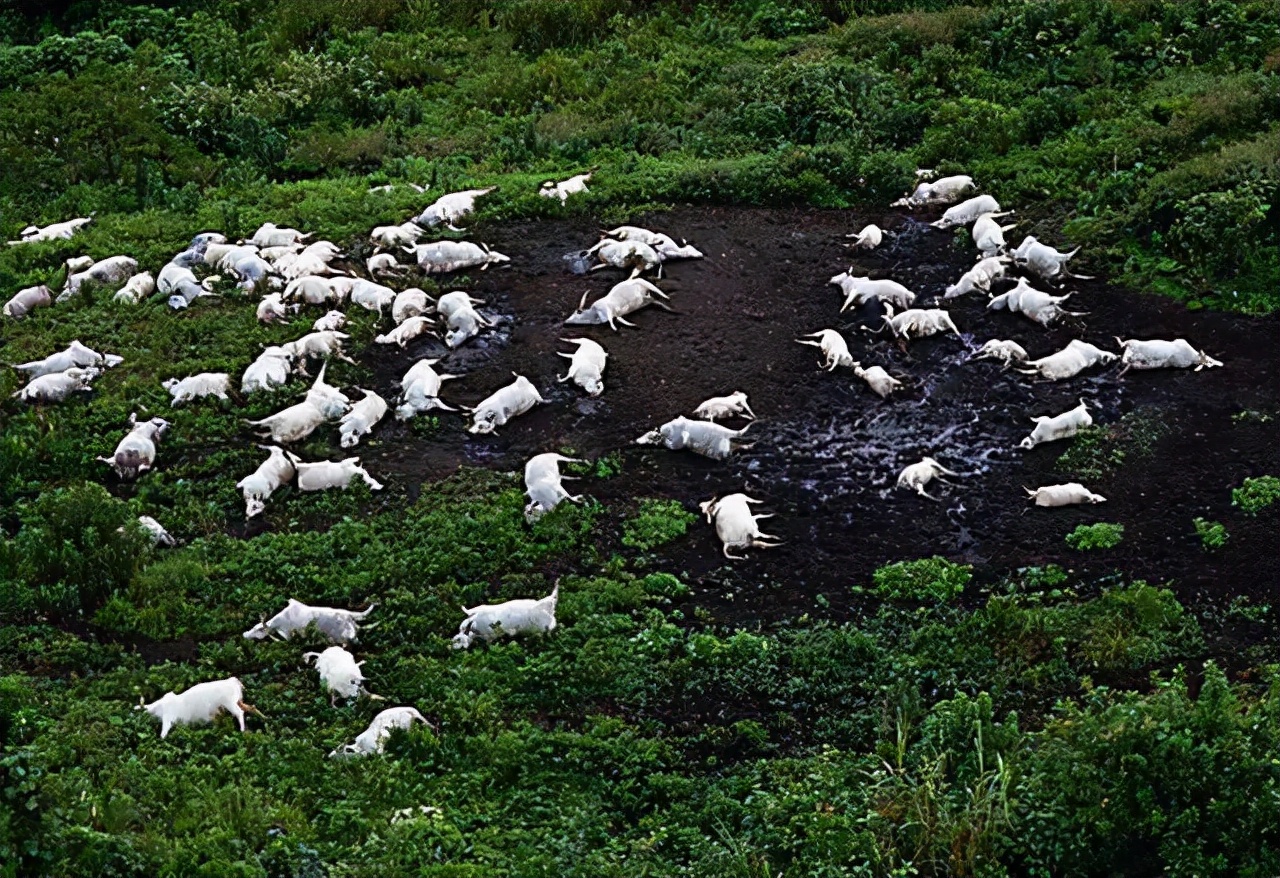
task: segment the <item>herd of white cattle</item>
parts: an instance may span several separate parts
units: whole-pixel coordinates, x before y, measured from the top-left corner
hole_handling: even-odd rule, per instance
[[[200,233],[152,278],[129,256],[69,259],[64,289],[56,296],[46,285],[23,289],[4,305],[4,315],[17,318],[76,296],[85,282],[119,286],[113,299],[132,304],[158,293],[180,310],[229,281],[247,293],[260,293],[255,315],[264,323],[286,323],[304,307],[358,305],[394,323],[372,342],[404,349],[415,338],[430,334],[455,350],[494,324],[475,308],[484,303],[459,290],[433,298],[413,287],[398,291],[380,282],[413,272],[397,254],[409,253],[421,274],[437,275],[511,262],[482,244],[451,240],[419,243],[437,225],[457,231],[493,187],[448,193],[402,225],[374,227],[369,237],[377,252],[366,261],[367,279],[333,264],[344,255],[336,244],[266,222],[250,239],[232,244],[219,232]],[[284,386],[314,358],[325,361],[302,401],[249,425],[271,440],[264,463],[238,482],[248,518],[261,514],[274,491],[294,480],[300,492],[347,488],[357,478],[376,491],[383,488],[354,458],[306,462],[281,446],[302,441],[326,423],[338,422],[341,448],[355,448],[393,408],[369,389],[355,402],[325,379],[328,358],[354,363],[345,351],[347,316],[334,307],[297,340],[264,349],[239,378],[245,396]],[[933,228],[970,227],[979,260],[939,297],[945,301],[977,290],[989,294],[989,310],[1010,310],[1046,328],[1075,313],[1061,308],[1069,296],[1037,290],[1026,275],[1001,296],[991,290],[1012,266],[1048,284],[1075,277],[1066,266],[1077,251],[1062,253],[1029,236],[1010,252],[998,219],[1009,215],[990,194],[959,200],[975,188],[968,175],[925,181],[893,206],[951,204]],[[588,307],[585,296],[564,322],[571,326],[636,326],[625,318],[650,305],[666,308],[667,293],[641,275],[675,259],[702,258],[697,248],[650,229],[620,225],[585,252],[599,269],[622,269],[631,273]],[[1077,338],[1060,351],[1033,360],[1017,342],[991,338],[973,357],[994,359],[1040,380],[1065,381],[1094,366],[1121,360],[1123,370],[1222,366],[1184,340],[1118,340],[1119,355]],[[334,645],[320,653],[307,653],[332,700],[369,696],[360,664],[345,647],[356,642],[359,626],[370,612],[311,606],[291,599],[285,609],[244,633],[245,639],[288,638],[312,626]],[[433,410],[469,412],[471,434],[489,434],[545,400],[533,382],[521,374],[472,408],[448,405],[439,398],[444,381],[461,377],[434,371],[439,359],[424,357],[411,365],[402,378],[394,416],[402,421]],[[703,401],[690,418],[680,415],[634,440],[723,460],[738,449],[755,416],[742,390]],[[917,294],[893,279],[858,276],[853,267],[831,278],[842,294],[840,312],[871,303],[883,318],[873,332],[887,331],[904,344],[911,339],[959,330],[946,309],[915,307]],[[91,388],[91,381],[123,360],[77,342],[43,359],[15,365],[30,381],[13,395],[31,404],[57,403]],[[452,646],[462,649],[503,636],[554,631],[558,583],[548,596],[468,608]],[[245,729],[243,687],[235,677],[203,683],[139,707],[161,721],[161,738],[175,725],[208,722],[224,709]],[[759,530],[758,499],[734,492],[699,503],[730,560],[742,549],[776,547],[781,541]],[[157,446],[171,425],[160,416],[139,422],[135,415],[112,455],[100,458],[122,479],[135,479],[156,465]],[[839,330],[824,327],[796,340],[820,350],[823,370],[848,369],[884,400],[904,385],[881,366],[862,367]],[[551,452],[533,456],[525,466],[526,518],[532,522],[565,501],[583,502],[564,488],[561,464],[583,462]],[[569,369],[559,382],[571,381],[592,397],[602,395],[608,352],[591,338],[570,337]],[[380,752],[392,730],[427,721],[413,706],[379,712],[365,732],[330,756]],[[1054,416],[1036,416],[1022,449],[1071,437],[1094,421],[1083,399],[1077,407]],[[174,406],[207,397],[228,400],[233,384],[229,373],[202,373],[163,381]],[[1104,502],[1105,498],[1073,482],[1027,489],[1029,503],[1045,507]],[[928,456],[902,470],[896,484],[933,500],[925,486],[960,475]],[[90,218],[25,229],[18,243],[71,238]],[[543,185],[539,194],[562,200],[585,190],[590,173]],[[871,224],[850,237],[855,250],[874,250],[887,234]],[[162,545],[176,542],[153,517],[140,516],[141,525]],[[717,422],[730,418],[745,421],[738,429]]]

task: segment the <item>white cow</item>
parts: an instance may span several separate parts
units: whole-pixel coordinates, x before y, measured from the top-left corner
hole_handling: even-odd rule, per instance
[[[88,281],[104,284],[109,284],[123,282],[137,273],[138,265],[137,261],[130,257],[121,255],[108,258],[95,263],[84,271],[69,275],[66,280],[63,292],[57,297],[56,302],[61,303],[68,300],[79,292],[81,286]]]
[[[1093,420],[1084,400],[1081,398],[1077,407],[1052,417],[1040,416],[1031,419],[1036,425],[1031,434],[1020,442],[1020,448],[1029,450],[1041,444],[1072,437],[1082,429],[1092,425]]]
[[[403,349],[413,340],[423,335],[435,334],[432,330],[433,323],[432,318],[421,315],[417,315],[406,319],[387,333],[375,336],[374,342],[378,344],[394,344]]]
[[[322,305],[331,303],[340,304],[344,302],[349,294],[354,283],[355,278],[335,277],[305,276],[290,281],[283,291],[283,299],[287,301],[300,300],[305,304]]]
[[[305,364],[308,357],[318,357],[323,358],[334,357],[354,365],[359,365],[343,352],[343,343],[351,336],[339,331],[314,331],[296,340],[280,346],[292,357],[297,359],[297,369],[301,374],[306,375]]]
[[[444,341],[448,348],[455,349],[477,335],[482,328],[494,325],[473,308],[465,307],[453,311],[447,318],[446,322],[447,330]]]
[[[416,415],[435,409],[450,411],[457,410],[441,402],[438,396],[442,382],[459,376],[436,373],[432,367],[439,362],[436,358],[418,361],[408,370],[401,383],[402,388],[401,405],[396,408],[396,419],[406,420]]]
[[[376,715],[368,727],[356,738],[354,743],[344,745],[328,754],[330,758],[364,755],[383,752],[386,741],[395,729],[409,730],[415,722],[431,725],[415,708],[402,706],[387,709]]]
[[[339,426],[341,447],[346,448],[355,447],[363,436],[371,432],[373,428],[388,412],[388,404],[383,398],[374,392],[365,390],[365,397],[356,403],[342,418]]]
[[[513,373],[515,379],[512,383],[501,388],[479,403],[474,408],[462,407],[467,411],[472,412],[473,424],[468,431],[473,434],[486,434],[494,432],[495,428],[506,424],[511,418],[529,411],[537,404],[545,401],[540,395],[537,389],[526,377]]]
[[[321,652],[306,652],[301,655],[304,663],[314,662],[322,684],[329,691],[331,706],[335,706],[338,698],[349,700],[368,693],[364,687],[365,678],[362,673],[361,666],[364,662],[357,662],[352,654],[340,645],[334,645]]]
[[[753,420],[757,419],[749,405],[747,394],[741,390],[728,395],[707,399],[696,407],[693,412],[696,417],[710,421],[731,417],[735,415],[741,415]]]
[[[194,725],[212,722],[224,709],[235,718],[242,733],[245,729],[245,712],[261,714],[254,708],[243,701],[243,686],[236,677],[197,684],[178,694],[171,691],[158,700],[149,704],[139,704],[137,708],[144,710],[153,717],[161,721],[160,737],[164,739],[175,725]]]
[[[883,239],[883,231],[876,224],[869,224],[863,228],[860,232],[846,235],[846,237],[857,239],[848,246],[860,249],[874,249],[882,243]]]
[[[369,473],[361,466],[357,456],[339,461],[304,462],[291,454],[292,461],[297,471],[297,483],[300,491],[308,492],[332,489],[347,489],[353,479],[358,477],[373,491],[382,490],[384,486],[371,477]]]
[[[577,504],[585,499],[580,495],[572,495],[562,486],[562,480],[569,477],[562,475],[559,470],[559,463],[586,463],[582,460],[566,457],[556,453],[543,453],[535,456],[528,461],[524,471],[526,494],[530,499],[524,510],[526,519],[531,523],[552,510],[566,499]]]
[[[268,458],[253,473],[239,481],[235,486],[241,490],[246,507],[246,518],[252,518],[262,513],[265,509],[265,502],[275,490],[287,483],[294,477],[296,471],[292,462],[283,449],[277,446],[257,446],[270,453]]]
[[[435,305],[435,311],[442,317],[446,319],[456,312],[468,308],[473,308],[477,305],[485,303],[481,300],[471,298],[465,291],[453,291],[440,296]]]
[[[121,479],[133,479],[153,468],[156,452],[156,444],[163,436],[170,426],[169,422],[157,417],[143,422],[138,422],[135,414],[131,414],[129,420],[132,429],[121,439],[112,455],[108,457],[98,457],[97,460],[111,465]]]
[[[1071,483],[1043,486],[1033,490],[1024,488],[1028,494],[1028,499],[1038,506],[1047,507],[1056,507],[1079,504],[1094,504],[1106,502],[1106,498],[1101,495],[1091,492],[1080,483],[1072,482]]]
[[[1007,265],[1013,261],[1009,256],[994,256],[980,260],[959,279],[956,284],[948,286],[944,293],[944,299],[954,298],[976,290],[989,292],[992,282],[1005,276]]]
[[[558,579],[550,595],[540,599],[517,599],[494,605],[482,605],[463,609],[466,616],[452,642],[454,649],[468,649],[477,640],[486,643],[500,637],[531,633],[548,633],[556,628],[555,612],[558,600]]]
[[[841,312],[876,299],[900,309],[910,307],[917,298],[916,294],[901,284],[888,279],[873,280],[868,277],[857,277],[852,274],[853,266],[849,270],[831,278],[829,283],[839,286],[845,297]]]
[[[25,316],[36,308],[52,306],[53,300],[53,292],[47,285],[42,284],[21,290],[8,300],[3,308],[3,314],[8,317],[17,319]]]
[[[481,189],[464,190],[443,195],[411,221],[420,227],[432,228],[442,223],[452,230],[459,231],[454,224],[467,217],[474,211],[476,199],[494,191],[499,187],[494,186]]]
[[[162,545],[168,547],[174,547],[178,545],[178,541],[153,517],[141,514],[137,519],[138,523],[148,532],[152,540],[153,545]]]
[[[92,221],[92,217],[83,217],[57,223],[53,223],[42,228],[35,225],[29,225],[20,232],[21,239],[16,241],[7,241],[8,245],[12,246],[25,243],[34,243],[55,240],[68,240],[73,237],[80,228]]]
[[[642,272],[661,267],[662,258],[652,247],[638,240],[615,240],[606,238],[587,250],[587,255],[593,255],[600,261],[589,270],[594,271],[606,268],[632,269],[632,278]]]
[[[423,290],[415,288],[411,288],[398,293],[392,305],[392,317],[395,324],[400,324],[411,317],[427,314],[430,305],[429,298]]]
[[[886,318],[884,323],[894,335],[900,338],[920,338],[950,331],[958,335],[959,331],[946,310],[940,309],[916,309],[912,308]]]
[[[893,203],[892,206],[903,206],[911,208],[932,203],[949,203],[955,200],[962,194],[975,186],[973,178],[964,174],[940,178],[931,182],[923,182],[917,185],[913,193]]]
[[[990,300],[987,306],[988,310],[999,310],[1006,309],[1012,312],[1020,313],[1046,328],[1063,316],[1084,316],[1085,312],[1068,312],[1060,306],[1074,293],[1056,296],[1034,289],[1024,278],[1020,278],[1015,288]]]
[[[1079,252],[1079,247],[1067,253],[1062,253],[1040,242],[1033,236],[1027,236],[1013,253],[1013,257],[1017,265],[1038,275],[1043,279],[1051,281],[1063,276],[1071,276],[1086,280],[1093,279],[1089,276],[1073,275],[1067,268],[1067,262]]]
[[[572,380],[592,397],[598,397],[604,390],[602,374],[605,368],[608,355],[604,348],[592,339],[580,338],[562,338],[561,341],[579,346],[573,353],[557,352],[559,356],[567,358],[571,361],[567,374],[557,379],[561,383]]]
[[[287,383],[291,369],[293,356],[285,348],[278,346],[270,346],[265,348],[256,360],[247,368],[242,377],[241,388],[243,393],[248,394],[258,391],[265,391]]]
[[[351,286],[350,301],[370,311],[376,312],[381,316],[384,310],[393,304],[397,295],[395,291],[388,287],[358,278]]]
[[[182,379],[171,378],[161,383],[168,390],[172,398],[171,404],[175,407],[184,402],[208,396],[215,396],[224,401],[229,401],[228,393],[230,389],[230,375],[226,373],[202,373]]]
[[[369,257],[366,261],[366,268],[371,277],[381,277],[397,275],[407,271],[408,267],[400,264],[393,253],[378,253]]]
[[[1196,351],[1187,340],[1179,338],[1172,341],[1164,340],[1123,340],[1115,337],[1122,350],[1122,377],[1129,369],[1142,370],[1165,368],[1194,368],[1196,372],[1207,367],[1220,367],[1224,364],[1201,351]]]
[[[316,408],[326,419],[331,420],[340,418],[350,409],[350,399],[338,388],[326,382],[325,377],[327,366],[327,361],[322,367],[305,398],[306,403]]]
[[[73,367],[105,366],[111,368],[123,362],[123,358],[117,355],[99,353],[84,345],[78,340],[73,340],[65,350],[48,356],[42,359],[20,364],[12,364],[13,369],[26,373],[28,379],[64,371]]]
[[[636,326],[624,317],[652,303],[668,311],[673,310],[660,299],[670,300],[670,297],[644,278],[633,278],[614,285],[605,296],[597,300],[588,308],[585,303],[588,293],[584,293],[578,309],[565,321],[565,325],[592,325],[607,324],[616,331],[619,323],[626,326]]]
[[[1073,377],[1091,366],[1098,364],[1107,365],[1118,359],[1118,355],[1100,349],[1089,343],[1072,339],[1064,349],[1045,357],[1027,362],[1025,367],[1018,370],[1026,375],[1037,375],[1043,379],[1057,381]]]
[[[409,252],[413,253],[420,269],[427,274],[441,274],[477,267],[485,271],[489,265],[511,262],[509,257],[496,251],[490,250],[487,245],[463,241],[446,241],[420,244],[412,248],[404,248]]]
[[[284,324],[288,323],[287,317],[291,308],[296,310],[298,306],[290,306],[285,304],[281,293],[277,292],[268,295],[261,299],[255,309],[255,316],[259,322],[269,324],[277,323]]]
[[[936,478],[940,482],[944,484],[951,484],[940,478],[945,475],[954,477],[960,475],[943,467],[931,457],[924,457],[920,462],[910,465],[903,469],[898,478],[897,487],[912,489],[922,496],[932,500],[939,500],[924,490],[925,486]]]
[[[415,244],[426,233],[424,229],[411,220],[397,226],[385,226],[375,227],[370,234],[370,241],[381,248],[389,249]]]
[[[972,223],[984,214],[1001,212],[1001,207],[994,197],[984,194],[969,199],[948,209],[939,220],[931,223],[932,227],[943,230]]]
[[[852,367],[857,365],[853,359],[846,342],[836,329],[824,329],[795,340],[798,343],[819,348],[824,356],[825,361],[820,365],[828,371],[833,371],[837,366]]]
[[[714,524],[717,535],[723,545],[723,554],[727,559],[742,560],[743,556],[731,554],[729,549],[772,548],[780,546],[779,538],[760,532],[758,521],[772,516],[772,514],[754,515],[749,504],[762,503],[740,492],[698,504],[708,522]]]
[[[864,369],[860,364],[855,363],[853,369],[855,376],[862,379],[878,395],[883,399],[888,397],[893,391],[902,386],[902,382],[889,374],[886,370],[879,366],[873,366]]]
[[[675,259],[702,258],[703,254],[685,240],[684,245],[679,245],[668,235],[641,227],[629,226],[620,226],[611,230],[605,231],[604,235],[621,240],[635,240],[645,244],[654,250],[663,262]]]
[[[277,247],[301,243],[311,236],[310,232],[305,234],[295,229],[284,227],[279,227],[273,223],[265,222],[253,235],[250,242],[258,247]]]
[[[1008,247],[1003,233],[1014,229],[1016,222],[1002,226],[996,221],[999,217],[1008,215],[1009,211],[997,213],[985,213],[975,221],[971,234],[975,245],[982,253],[984,258],[990,258],[998,256]]]
[[[343,312],[335,310],[330,310],[324,315],[313,322],[312,326],[312,330],[318,332],[340,331],[347,325],[347,319]]]
[[[1021,363],[1026,361],[1028,357],[1026,350],[1019,344],[1011,340],[1001,340],[993,339],[986,342],[973,357],[973,359],[995,359],[1001,361],[1006,369],[1016,362]]]
[[[671,450],[686,449],[719,461],[725,459],[734,451],[733,443],[745,434],[750,424],[740,430],[733,430],[713,422],[693,420],[681,416],[641,436],[634,443],[642,445],[662,445]]]
[[[359,624],[376,608],[376,603],[361,611],[307,605],[289,598],[286,608],[269,619],[264,619],[243,634],[246,639],[263,640],[273,635],[287,641],[295,634],[305,631],[312,625],[332,643],[347,644],[356,642],[359,631]]]
[[[309,401],[305,401],[288,407],[268,417],[258,421],[245,421],[248,425],[264,428],[259,435],[268,436],[276,443],[287,444],[305,439],[331,418]]]
[[[65,401],[73,392],[91,392],[92,388],[90,382],[100,374],[100,370],[95,367],[80,368],[72,367],[64,371],[40,375],[11,395],[29,403],[53,403]]]
[[[571,195],[590,191],[586,185],[593,175],[589,172],[573,176],[563,181],[558,182],[551,180],[544,182],[541,186],[538,194],[543,197],[558,198],[563,206]]]

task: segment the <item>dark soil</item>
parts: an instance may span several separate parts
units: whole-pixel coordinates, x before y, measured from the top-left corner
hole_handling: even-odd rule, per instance
[[[973,262],[971,247],[921,224],[933,215],[863,215],[842,211],[685,208],[636,220],[699,246],[706,259],[668,264],[659,283],[678,315],[651,308],[632,316],[639,328],[563,327],[585,291],[593,301],[625,276],[618,270],[575,276],[566,257],[596,242],[598,224],[583,219],[504,225],[474,233],[511,258],[510,267],[476,274],[472,283],[504,326],[456,353],[423,339],[404,352],[370,348],[359,355],[378,371],[376,389],[390,400],[407,366],[422,356],[445,356],[438,369],[466,376],[444,385],[444,400],[472,405],[519,373],[534,381],[548,401],[488,437],[469,436],[462,416],[440,412],[441,430],[423,437],[404,424],[386,423],[361,458],[375,476],[415,497],[419,486],[471,464],[519,472],[532,454],[569,448],[592,459],[621,450],[621,475],[573,484],[614,509],[644,497],[677,498],[689,509],[718,494],[744,490],[777,515],[765,527],[786,546],[727,563],[709,524],[660,549],[662,568],[682,573],[694,588],[693,602],[724,624],[750,624],[808,613],[844,615],[854,599],[849,587],[869,584],[872,571],[887,561],[935,555],[976,565],[979,583],[1019,567],[1058,563],[1084,580],[1117,570],[1174,588],[1186,600],[1242,595],[1270,603],[1280,583],[1280,554],[1274,514],[1248,518],[1230,507],[1230,490],[1247,476],[1280,472],[1280,320],[1184,310],[1178,303],[1093,281],[1069,281],[1073,308],[1088,314],[1047,331],[1020,315],[987,311],[980,292],[946,303],[962,332],[903,345],[856,328],[828,278],[854,264],[878,277],[892,277],[916,291],[924,307]],[[1226,363],[1220,370],[1119,373],[1113,365],[1058,383],[1034,382],[991,361],[968,362],[971,353],[989,338],[1013,338],[1038,358],[1079,337],[1114,351],[1115,337],[1185,338]],[[1102,480],[1090,480],[1054,467],[1070,440],[1019,451],[1033,415],[1058,414],[1084,397],[1101,425],[1136,409],[1158,412],[1164,434]],[[724,462],[632,443],[638,436],[713,396],[745,390],[759,419],[747,435],[755,444]],[[816,349],[795,344],[798,335],[829,327],[842,329],[856,358],[905,378],[908,387],[883,402],[848,370],[820,371]],[[592,400],[573,385],[556,383],[569,362],[554,353],[573,349],[557,339],[580,334],[598,340],[609,353],[604,396]],[[962,475],[955,487],[932,485],[939,503],[893,487],[899,470],[928,454]],[[1022,488],[1075,480],[1108,497],[1106,505],[1055,509],[1029,508]],[[1124,523],[1125,540],[1112,551],[1079,552],[1063,543],[1077,523]],[[872,220],[891,233],[875,254],[854,254],[842,238]],[[1206,554],[1192,527],[1195,516],[1224,522],[1232,535],[1225,549]],[[1272,419],[1238,417],[1249,409]]]

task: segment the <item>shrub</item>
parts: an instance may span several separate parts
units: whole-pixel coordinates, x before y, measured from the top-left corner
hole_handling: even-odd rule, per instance
[[[879,568],[873,575],[877,594],[884,599],[939,603],[944,602],[961,593],[972,576],[970,565],[954,564],[939,556],[932,558],[898,562]]]
[[[641,501],[639,512],[636,517],[625,522],[622,540],[624,545],[646,551],[671,541],[685,534],[689,524],[696,520],[696,516],[686,510],[678,500],[645,499]]]
[[[1270,475],[1265,475],[1254,478],[1246,478],[1240,487],[1232,490],[1232,505],[1238,507],[1247,514],[1255,515],[1260,511],[1270,506],[1280,499],[1280,478]]]
[[[1223,547],[1229,536],[1224,525],[1218,522],[1211,522],[1201,517],[1196,517],[1193,522],[1197,534],[1201,540],[1206,551]]]
[[[1113,548],[1121,542],[1124,534],[1124,524],[1099,522],[1091,525],[1079,525],[1065,537],[1066,542],[1073,548],[1080,550],[1107,549]]]

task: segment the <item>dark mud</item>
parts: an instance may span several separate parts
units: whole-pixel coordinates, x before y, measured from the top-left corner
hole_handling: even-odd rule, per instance
[[[687,208],[636,220],[697,245],[706,259],[668,264],[660,281],[678,315],[651,308],[632,316],[639,328],[563,327],[585,291],[593,301],[624,276],[619,270],[574,275],[570,258],[597,240],[597,224],[577,219],[480,229],[475,235],[512,258],[510,267],[478,273],[458,286],[478,291],[502,326],[457,353],[424,339],[403,352],[369,348],[359,358],[377,370],[376,390],[391,399],[406,368],[420,356],[445,355],[440,369],[466,377],[445,384],[444,400],[472,405],[519,373],[531,378],[549,402],[487,437],[468,436],[461,416],[441,412],[441,430],[424,438],[402,424],[383,425],[361,458],[375,476],[415,497],[420,486],[470,464],[518,472],[531,454],[568,447],[591,458],[621,450],[622,474],[574,484],[614,509],[642,497],[675,498],[690,508],[716,494],[745,490],[777,514],[766,527],[787,545],[729,564],[709,526],[701,522],[660,552],[662,566],[689,577],[696,602],[724,622],[766,621],[812,611],[841,615],[875,568],[888,561],[938,554],[978,566],[979,581],[1022,566],[1058,563],[1085,576],[1113,571],[1172,585],[1183,597],[1247,594],[1269,601],[1280,584],[1280,540],[1267,518],[1244,520],[1230,508],[1230,489],[1247,476],[1280,471],[1280,320],[1188,311],[1176,303],[1095,281],[1071,281],[1072,307],[1089,314],[1048,330],[1009,312],[988,312],[980,292],[946,303],[962,333],[899,344],[857,328],[828,279],[851,265],[910,286],[925,306],[973,262],[968,248],[921,224],[933,215],[866,215],[833,211]],[[1079,337],[1114,351],[1115,337],[1184,338],[1227,363],[1222,369],[1119,374],[1116,367],[1096,369],[1067,382],[1039,383],[969,355],[988,338],[1015,339],[1037,358]],[[1156,410],[1167,429],[1148,454],[1098,481],[1054,469],[1068,441],[1019,451],[1033,415],[1054,414],[1088,401],[1096,423],[1107,424],[1138,408]],[[724,462],[631,444],[641,434],[712,396],[745,390],[760,419],[747,434],[755,445]],[[839,327],[863,365],[880,364],[908,384],[883,402],[847,370],[819,371],[815,349],[795,344],[798,334]],[[559,337],[593,337],[609,351],[605,393],[597,400],[555,379],[567,369]],[[893,486],[899,470],[927,454],[963,475],[934,502]],[[1105,505],[1049,510],[1028,507],[1022,488],[1080,479],[1110,499]],[[1062,539],[1077,523],[1123,522],[1125,541],[1112,551],[1071,551]],[[1218,554],[1205,554],[1192,526],[1195,516],[1227,521],[1232,540]],[[872,220],[891,237],[876,253],[859,255],[845,247],[843,236]],[[1245,409],[1270,414],[1270,421],[1237,417]]]

